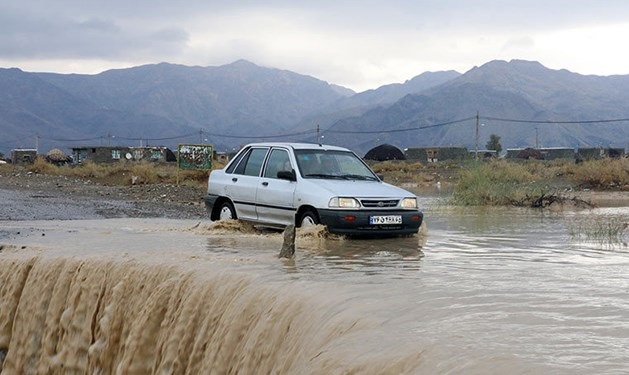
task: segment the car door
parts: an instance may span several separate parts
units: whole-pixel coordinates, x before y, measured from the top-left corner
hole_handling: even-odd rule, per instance
[[[272,148],[266,162],[262,177],[257,187],[256,197],[257,207],[257,214],[260,221],[276,224],[287,225],[294,224],[294,217],[296,212],[296,208],[294,202],[294,195],[297,182],[278,178],[277,173],[280,171],[294,171],[293,162],[290,157],[289,151],[284,148]]]
[[[260,175],[264,161],[269,150],[269,147],[254,147],[249,150],[236,167],[231,175],[231,180],[225,188],[226,195],[231,199],[235,207],[238,218],[242,219],[255,221],[257,220],[256,205],[256,192],[257,188],[260,184]]]

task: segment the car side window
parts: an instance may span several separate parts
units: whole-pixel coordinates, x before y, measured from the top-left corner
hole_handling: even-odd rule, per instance
[[[261,168],[269,148],[252,148],[239,164],[233,173],[242,174],[252,176],[259,176]]]
[[[279,149],[273,149],[270,154],[264,174],[264,177],[273,178],[277,178],[277,172],[282,171],[291,171],[292,168],[287,150]]]
[[[248,152],[244,151],[246,152],[241,152],[237,154],[234,160],[230,163],[226,169],[226,173],[234,173],[234,171],[239,164],[244,157],[245,159],[245,155],[248,155]]]

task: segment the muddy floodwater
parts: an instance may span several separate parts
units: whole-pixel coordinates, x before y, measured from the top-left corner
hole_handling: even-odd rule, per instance
[[[298,232],[294,260],[278,259],[282,233],[258,231],[237,222],[213,223],[206,221],[154,219],[114,219],[55,221],[9,221],[0,223],[0,354],[4,374],[35,373],[142,373],[439,374],[625,374],[629,372],[629,254],[625,230],[612,230],[629,223],[629,208],[616,208],[555,212],[521,209],[465,209],[446,207],[433,200],[426,201],[426,226],[421,236],[392,239],[350,240],[329,236],[320,227]]]

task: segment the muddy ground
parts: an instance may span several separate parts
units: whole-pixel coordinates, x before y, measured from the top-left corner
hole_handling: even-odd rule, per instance
[[[0,220],[60,220],[135,217],[161,217],[179,219],[208,219],[204,204],[205,187],[170,184],[126,185],[118,185],[110,186],[83,179],[32,173],[0,173]]]

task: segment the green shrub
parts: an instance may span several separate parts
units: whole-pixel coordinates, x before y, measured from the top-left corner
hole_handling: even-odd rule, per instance
[[[464,166],[460,171],[458,181],[453,192],[452,203],[459,205],[508,205],[534,195],[543,194],[543,188],[538,186],[535,175],[528,171],[524,165],[517,163],[512,163],[502,160],[493,160],[488,162],[472,162]]]

